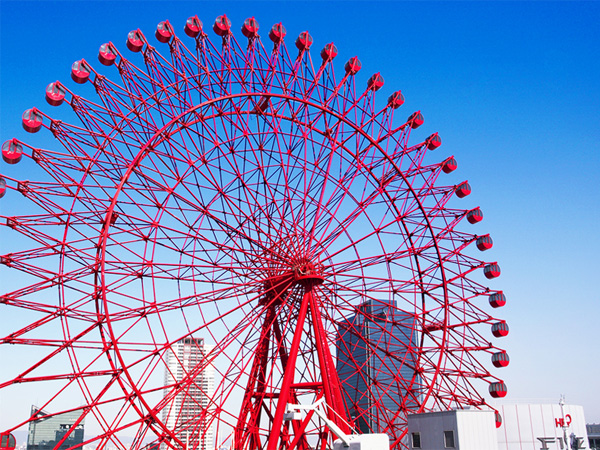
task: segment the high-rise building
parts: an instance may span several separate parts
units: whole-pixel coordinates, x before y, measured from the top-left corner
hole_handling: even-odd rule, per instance
[[[213,347],[205,344],[203,338],[183,338],[173,345],[167,353],[167,363],[165,371],[165,397],[171,396],[174,389],[179,392],[169,400],[162,412],[163,420],[169,429],[175,431],[179,439],[186,444],[187,450],[213,450],[213,430],[210,424],[211,398],[214,392],[214,367],[206,362],[206,357]],[[182,383],[180,387],[176,389],[175,385]]]
[[[81,415],[81,411],[76,411],[53,415],[32,405],[31,414],[40,418],[29,423],[29,428],[27,444],[27,450],[61,450],[69,448],[73,448],[82,445],[84,438],[84,420],[75,425]],[[61,445],[57,445],[67,434],[69,435]]]
[[[339,323],[337,341],[337,354],[336,369],[344,390],[345,400],[350,415],[363,433],[383,432],[384,424],[399,423],[404,422],[406,410],[414,408],[419,402],[419,377],[415,375],[417,360],[417,338],[415,328],[415,317],[398,309],[394,301],[379,301],[369,300],[360,305],[356,314]]]

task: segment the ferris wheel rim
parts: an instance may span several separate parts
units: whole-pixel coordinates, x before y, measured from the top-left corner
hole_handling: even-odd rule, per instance
[[[453,370],[460,370],[460,368],[456,369],[449,367],[447,370],[444,366],[447,357],[446,348],[450,339],[456,339],[458,333],[450,329],[450,318],[451,310],[450,297],[456,298],[456,293],[451,293],[448,291],[456,286],[450,286],[449,283],[455,283],[451,276],[456,276],[456,272],[452,272],[455,266],[459,268],[458,276],[463,275],[461,265],[466,265],[466,262],[460,261],[458,257],[454,260],[448,260],[447,248],[442,251],[442,246],[444,237],[436,235],[436,230],[441,229],[440,225],[447,227],[442,229],[445,232],[452,231],[451,225],[440,223],[431,223],[436,217],[430,217],[430,212],[426,207],[425,202],[426,196],[421,197],[422,194],[418,192],[418,186],[413,186],[413,182],[408,179],[416,173],[423,174],[419,172],[423,167],[422,162],[418,161],[412,174],[405,174],[399,163],[397,164],[392,155],[385,150],[380,144],[381,140],[392,137],[397,130],[387,129],[385,125],[378,122],[373,126],[380,128],[388,133],[380,139],[373,138],[369,131],[362,128],[364,122],[364,118],[357,121],[352,121],[346,117],[348,111],[344,110],[337,110],[329,105],[325,101],[319,104],[311,100],[310,95],[304,92],[299,95],[294,95],[282,94],[270,91],[260,91],[254,90],[250,92],[234,93],[229,92],[227,95],[215,96],[189,108],[187,110],[176,115],[171,115],[168,122],[163,122],[159,129],[153,131],[153,135],[137,142],[141,145],[137,151],[137,154],[127,161],[127,168],[126,172],[120,175],[119,185],[116,190],[110,194],[110,206],[104,211],[102,225],[96,243],[96,261],[101,260],[101,266],[100,271],[95,273],[93,284],[95,296],[99,291],[99,295],[94,300],[96,303],[96,312],[100,321],[98,328],[102,336],[102,341],[106,346],[108,342],[113,342],[111,350],[117,355],[114,361],[107,351],[106,353],[109,358],[110,364],[115,375],[120,374],[116,378],[121,387],[124,395],[123,399],[129,402],[140,417],[139,420],[143,421],[144,417],[148,417],[147,413],[154,416],[153,423],[151,427],[154,434],[158,436],[162,434],[165,440],[164,432],[171,435],[171,437],[176,439],[175,435],[169,432],[167,425],[158,416],[157,407],[152,407],[145,401],[144,397],[148,391],[148,389],[145,384],[146,382],[141,379],[135,378],[130,374],[128,368],[132,365],[131,361],[127,362],[121,354],[120,344],[126,332],[119,333],[113,330],[113,319],[110,318],[111,312],[111,307],[109,307],[107,295],[109,292],[118,294],[120,287],[117,285],[108,286],[104,277],[105,276],[107,260],[107,253],[109,245],[116,245],[113,237],[110,244],[108,241],[111,233],[111,220],[113,220],[113,213],[117,213],[116,209],[120,202],[120,196],[125,190],[132,189],[140,189],[142,188],[128,185],[129,177],[135,174],[138,176],[148,176],[142,172],[136,173],[141,166],[144,159],[154,150],[153,146],[157,147],[171,138],[176,134],[182,132],[182,127],[177,126],[178,121],[188,115],[190,115],[203,108],[207,108],[220,102],[225,102],[232,101],[239,98],[246,98],[250,100],[257,97],[260,99],[264,97],[280,99],[297,104],[301,104],[308,108],[313,108],[319,111],[324,115],[329,115],[337,119],[339,123],[343,122],[351,128],[355,134],[359,135],[369,144],[364,147],[368,149],[372,148],[381,156],[388,161],[398,177],[402,179],[410,194],[406,194],[418,205],[419,217],[421,221],[419,224],[425,225],[427,230],[427,236],[431,238],[432,243],[431,247],[424,247],[423,236],[417,235],[413,241],[413,234],[409,231],[407,224],[403,220],[399,221],[404,228],[405,236],[403,244],[412,248],[419,246],[423,248],[431,249],[435,248],[435,252],[437,264],[435,267],[439,270],[440,274],[435,274],[427,264],[435,264],[425,259],[425,265],[423,271],[421,268],[421,260],[415,251],[412,255],[407,251],[407,256],[416,266],[416,270],[414,264],[407,265],[407,270],[412,270],[415,275],[413,278],[402,278],[403,282],[412,283],[416,286],[420,286],[422,318],[420,323],[414,326],[422,327],[420,337],[420,341],[417,345],[419,349],[419,361],[425,357],[425,346],[424,342],[426,333],[429,334],[432,330],[437,332],[436,336],[442,338],[440,340],[436,338],[435,343],[435,347],[431,347],[439,351],[439,355],[437,359],[437,363],[433,363],[433,359],[429,361],[430,366],[435,369],[435,373],[428,372],[429,378],[423,381],[428,387],[425,399],[419,406],[418,411],[423,411],[426,407],[427,399],[434,395],[433,391],[438,385],[438,378],[442,379],[439,384],[441,385],[446,382],[458,377],[458,372],[453,372]],[[98,157],[110,143],[111,144],[112,140],[116,135],[118,127],[122,126],[123,123],[131,121],[132,115],[139,114],[140,110],[146,113],[152,112],[154,107],[160,109],[157,97],[148,96],[144,98],[140,97],[141,103],[132,107],[120,118],[121,122],[113,127],[112,131],[108,131],[102,130],[101,132],[104,136],[104,140],[96,149],[97,154],[88,158],[88,169],[85,170],[82,178],[79,184],[78,191],[72,195],[72,202],[70,210],[67,211],[68,215],[67,221],[63,223],[64,229],[62,240],[62,249],[59,256],[60,264],[58,271],[60,275],[72,273],[65,269],[64,265],[67,257],[66,252],[71,251],[76,247],[66,248],[73,243],[67,239],[67,235],[71,225],[71,219],[78,219],[74,216],[70,216],[78,213],[75,210],[77,201],[85,201],[86,196],[82,196],[83,200],[79,200],[79,190],[83,189],[82,187],[86,178],[90,173],[92,167],[96,164],[104,164]],[[227,112],[223,114],[235,117],[246,113],[249,117],[252,114],[256,114],[256,116],[267,116],[274,119],[291,121],[289,122],[300,124],[304,127],[310,129],[311,133],[320,134],[321,137],[328,139],[344,152],[352,159],[359,160],[359,148],[354,152],[346,146],[326,135],[325,131],[316,126],[316,122],[312,123],[301,120],[297,117],[286,117],[283,115],[277,115],[277,111],[265,111],[261,112],[250,110],[237,110],[233,112]],[[425,295],[432,295],[425,287],[425,278],[427,278],[429,284],[427,289],[436,289],[441,287],[443,290],[443,304],[439,304],[439,308],[443,313],[443,319],[439,328],[435,328],[436,324],[432,322],[431,329],[425,327],[426,315],[432,311],[431,306],[425,307]],[[467,388],[462,387],[464,392],[458,392],[458,386],[455,390],[448,388],[448,392],[445,393],[446,397],[435,398],[435,401],[442,404],[455,402],[458,403],[463,402],[467,399],[469,395],[479,395],[475,392],[471,391]],[[79,374],[80,378],[77,379],[77,383],[85,385],[88,393],[84,393],[88,403],[92,402],[91,397],[88,397],[89,391],[86,379],[83,375],[84,373],[79,365],[77,348],[74,346],[72,347],[67,347],[69,357],[75,371]],[[475,359],[467,361],[462,359],[467,356],[471,357],[471,355],[462,355],[466,352],[470,351],[464,347],[462,350],[447,350],[450,351],[457,351],[460,358],[459,365],[464,364],[466,368],[473,367],[473,373],[466,376],[474,376],[479,374],[483,368],[479,369],[475,364],[480,362]],[[167,352],[169,348],[173,346],[177,335],[167,336],[165,333],[164,342],[160,341],[160,349],[163,353]],[[65,315],[60,317],[60,320],[63,325],[63,333],[66,339],[75,339],[69,329],[69,324],[70,318]],[[356,243],[354,242],[352,232],[349,232],[349,226],[338,223],[347,237],[349,243],[346,248],[350,248],[357,251]],[[374,182],[379,181],[379,178],[370,167],[366,167],[361,171],[361,175]],[[314,84],[314,86],[320,85],[321,81],[319,78],[323,67],[332,61],[324,59],[323,65],[314,79],[304,78],[302,79]],[[248,53],[251,49],[261,53],[267,53],[259,39],[260,46],[254,49],[254,40],[249,39]],[[390,193],[385,186],[378,195],[382,198],[385,197],[391,202],[394,194]],[[172,53],[174,47],[178,45],[183,45],[179,39],[173,32],[172,39],[169,44]],[[138,409],[133,398],[132,392],[136,394],[136,397],[139,397],[138,401],[142,401],[146,410],[146,413]],[[160,84],[159,89],[165,92],[171,87],[181,84],[181,80],[165,85]],[[374,118],[383,112],[386,108],[382,109],[378,113],[373,107],[373,111],[369,111],[363,110],[362,112],[368,116]],[[224,47],[229,45],[231,37],[233,43],[236,43],[230,32],[225,36],[223,36],[223,43]],[[188,325],[183,332],[185,336],[193,336],[193,329],[197,329]],[[156,247],[159,239],[156,235],[150,239],[150,246]],[[72,106],[79,116],[79,114],[76,109],[79,97],[75,97],[73,93]],[[93,71],[96,76],[98,81],[102,82],[105,78],[94,71],[88,63],[89,71]],[[63,292],[63,296],[59,296],[65,307],[70,304]],[[363,264],[366,258],[359,256],[353,261],[358,264]],[[178,181],[174,186],[165,181],[166,186],[173,189],[180,183],[184,184],[187,181]],[[107,423],[103,428],[108,435],[111,431],[112,424]],[[199,38],[204,46],[205,35],[201,32],[201,37],[196,39],[197,46],[200,45]],[[410,386],[415,382],[417,375],[415,370],[411,380],[406,380]],[[401,215],[400,210],[394,203],[391,207],[396,215]],[[226,142],[234,142],[241,137],[234,135],[228,138]],[[296,70],[296,68],[289,68],[281,67],[280,72],[284,74],[290,70]],[[481,322],[489,322],[492,318],[489,314],[486,318],[481,315]],[[127,66],[132,64],[124,58],[116,51],[121,58],[120,64],[124,62]],[[175,70],[172,65],[170,69],[163,67],[155,67],[154,70]],[[49,129],[55,127],[60,128],[60,125],[56,125],[55,121],[51,119],[51,125]],[[154,51],[142,35],[142,45],[146,45]],[[197,170],[196,164],[197,160],[190,164],[191,170]],[[152,427],[158,425],[163,428],[163,432],[157,431]],[[474,287],[473,298],[481,294]],[[496,378],[487,372],[480,375],[491,378]],[[368,90],[359,97],[361,98],[370,96]],[[170,158],[169,154],[165,153],[157,158]],[[224,206],[222,210],[215,210],[219,213],[225,214],[227,212]],[[94,132],[84,123],[84,118],[79,117],[82,121],[87,129],[92,133]],[[179,265],[182,266],[185,262],[182,255],[179,261]],[[189,234],[184,236],[185,239],[193,240],[193,236]],[[402,436],[406,435],[406,430],[404,430],[401,436],[397,439],[396,444],[400,441]],[[155,314],[160,316],[161,311],[168,311],[168,309],[157,310]],[[156,213],[155,220],[160,221],[161,214]],[[177,100],[177,94],[171,93],[172,97],[168,98]],[[381,250],[385,255],[386,251],[385,246],[381,244]],[[307,47],[303,51],[299,46],[301,56],[305,51],[308,55]],[[131,272],[122,276],[134,276],[133,268]],[[171,210],[176,211],[178,206],[170,205]],[[462,247],[456,250],[457,254],[461,256]],[[450,269],[443,267],[447,259]],[[244,63],[246,67],[251,63],[246,58]],[[113,265],[119,260],[114,258],[110,261]],[[446,275],[446,270],[450,270],[449,275],[451,275],[449,280]],[[132,208],[131,203],[135,200],[129,198],[129,207]],[[148,70],[148,77],[153,78],[152,72]],[[378,81],[382,86],[383,80],[380,75]],[[59,290],[64,291],[66,286],[62,284]],[[458,238],[446,237],[450,242],[454,239],[458,240]],[[319,140],[314,140],[313,145],[319,145]],[[169,193],[164,201],[168,200],[173,193]],[[185,281],[194,280],[196,275],[191,275],[193,276]],[[88,107],[94,108],[94,104],[88,101],[89,103]],[[463,335],[463,348],[466,344],[466,339]],[[440,200],[434,194],[433,198],[436,202]],[[462,300],[468,305],[470,298]],[[136,219],[133,213],[128,220]],[[432,280],[439,281],[439,284],[432,284]],[[423,146],[428,143],[426,142],[413,147]],[[232,191],[234,196],[237,188],[233,187]],[[133,306],[129,310],[133,314],[135,311]],[[433,251],[426,256],[429,258],[433,255]],[[407,122],[404,127],[412,128]],[[94,415],[96,414],[95,408],[91,408]],[[124,304],[117,304],[118,307],[124,307]],[[339,266],[345,261],[335,263]],[[313,173],[319,176],[319,172],[316,171]],[[373,91],[377,90],[381,86],[377,86]],[[152,97],[156,103],[156,105],[151,101]],[[437,295],[436,300],[440,297],[439,294],[432,294]],[[150,273],[154,273],[154,268],[152,268]],[[190,375],[187,380],[193,380]],[[252,102],[249,102],[250,108],[252,107]],[[276,41],[275,46],[277,49],[278,44]],[[143,255],[146,255],[146,250],[144,250]],[[122,378],[123,372],[126,379]],[[199,77],[199,74],[191,78]],[[97,92],[100,94],[97,84]],[[465,327],[469,327],[469,324],[465,324]],[[182,271],[181,267],[176,270]],[[147,59],[145,64],[149,65]],[[158,269],[166,270],[164,267]],[[182,295],[177,293],[176,297]],[[84,61],[80,64],[87,64]],[[125,200],[125,207],[128,203]],[[282,41],[278,43],[282,46]],[[388,98],[388,108],[390,107]],[[445,208],[443,204],[440,208]],[[411,226],[416,226],[413,222]],[[439,276],[442,280],[437,280]],[[134,296],[133,300],[138,300]],[[164,339],[160,335],[159,339]],[[107,95],[111,96],[110,91]],[[409,299],[408,304],[412,303]],[[161,115],[164,112],[159,111]],[[305,163],[307,162],[305,154]],[[153,174],[151,171],[149,177]],[[345,283],[351,283],[349,280]],[[416,299],[413,302],[418,303]],[[406,360],[406,354],[403,359]],[[134,327],[135,323],[130,326]],[[255,328],[254,332],[259,329]],[[138,33],[142,33],[138,29]],[[286,52],[285,45],[283,47]],[[235,51],[230,49],[227,51]],[[145,59],[147,55],[144,53]],[[126,85],[124,89],[128,89]],[[342,111],[346,111],[342,115]],[[82,132],[85,128],[81,128]],[[255,28],[258,28],[257,23]],[[358,99],[355,103],[358,104]],[[139,147],[135,146],[136,150]],[[183,207],[179,206],[180,210]],[[156,291],[153,295],[156,296]],[[464,352],[461,355],[460,351]],[[489,382],[486,377],[486,382]],[[82,392],[85,389],[81,388]],[[97,403],[92,404],[97,406]],[[204,120],[204,116],[203,118],[199,120]],[[408,142],[408,135],[406,140]],[[437,318],[442,317],[438,315]],[[347,76],[343,79],[346,80]],[[111,81],[107,79],[111,84]],[[328,300],[324,300],[326,303]],[[427,357],[429,358],[429,352]],[[100,105],[95,106],[100,107]],[[456,311],[461,312],[461,310]]]

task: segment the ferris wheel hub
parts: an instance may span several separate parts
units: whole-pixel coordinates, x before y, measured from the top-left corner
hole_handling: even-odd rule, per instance
[[[324,281],[324,277],[322,271],[322,265],[306,261],[298,264],[293,267],[295,282],[304,284],[306,286],[310,285],[311,287],[315,285],[321,285]]]
[[[305,259],[301,259],[291,263],[289,268],[287,268],[279,274],[269,276],[265,281],[263,286],[265,294],[262,301],[272,302],[273,301],[279,302],[286,293],[294,287],[300,284],[307,290],[324,282],[323,267],[322,263],[314,263]]]

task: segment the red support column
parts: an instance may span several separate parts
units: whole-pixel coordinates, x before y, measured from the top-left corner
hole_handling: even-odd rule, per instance
[[[284,414],[286,411],[291,388],[294,378],[296,360],[300,345],[310,297],[313,286],[307,286],[300,307],[296,327],[285,370],[277,406],[273,420],[267,450],[277,450],[282,428]]]
[[[258,435],[258,429],[260,421],[265,392],[265,387],[266,369],[268,361],[268,354],[271,335],[271,329],[275,316],[274,306],[270,306],[267,311],[262,328],[260,340],[250,374],[237,424],[234,431],[234,449],[256,449],[260,448],[260,439]],[[246,448],[245,444],[249,439],[249,444]]]
[[[350,433],[344,403],[341,392],[341,386],[329,347],[325,331],[323,325],[318,300],[312,290],[308,292],[312,323],[315,335],[315,345],[317,350],[324,390],[326,403],[336,414],[331,413],[328,409],[328,417],[345,433]]]

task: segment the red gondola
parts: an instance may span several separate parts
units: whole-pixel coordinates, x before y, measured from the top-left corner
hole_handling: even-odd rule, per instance
[[[467,196],[471,193],[471,187],[467,181],[464,181],[456,187],[456,194],[459,198],[463,198]]]
[[[256,38],[258,35],[259,25],[257,21],[254,17],[246,19],[243,24],[241,30],[243,35],[249,39]]]
[[[490,395],[494,398],[498,398],[505,397],[507,393],[507,387],[505,383],[503,382],[494,382],[490,384],[489,389]]]
[[[301,32],[295,42],[296,47],[301,51],[304,51],[309,50],[312,45],[313,41],[313,39],[311,35],[306,31],[305,32]]]
[[[476,242],[477,248],[481,251],[490,250],[493,246],[493,241],[489,234],[486,235],[478,237]]]
[[[128,33],[126,44],[127,47],[130,51],[137,52],[141,51],[143,47],[145,39],[141,31],[139,30],[133,30]]]
[[[71,77],[75,82],[79,84],[83,84],[88,81],[89,77],[91,73],[91,68],[87,62],[83,59],[76,61],[72,64],[71,73]]]
[[[106,66],[110,66],[110,65],[114,64],[115,60],[116,60],[117,54],[114,48],[111,43],[105,43],[100,46],[98,55],[98,59],[100,63]]]
[[[45,97],[47,102],[48,103],[53,106],[58,106],[63,103],[65,97],[66,91],[65,89],[59,81],[51,83],[47,86],[46,91]]]
[[[184,28],[184,32],[190,37],[194,38],[203,32],[202,31],[203,24],[200,20],[197,15],[191,17],[187,19],[186,24]]]
[[[457,162],[455,158],[453,157],[448,157],[442,164],[442,169],[444,173],[450,173],[457,169]]]
[[[491,279],[496,278],[500,276],[501,272],[499,265],[496,263],[492,264],[489,264],[484,267],[484,274],[486,278]]]
[[[219,15],[216,19],[213,25],[213,31],[218,35],[224,37],[230,33],[231,23],[230,19],[225,15]]]
[[[440,147],[442,142],[440,137],[438,133],[436,132],[428,137],[425,141],[425,144],[429,150],[434,150]]]
[[[489,301],[490,305],[494,308],[503,307],[506,303],[506,297],[501,290],[498,292],[494,293],[489,296]]]
[[[500,321],[495,323],[492,325],[492,334],[496,337],[504,337],[508,335],[509,333],[509,328],[508,324],[504,321]]]
[[[14,450],[16,447],[16,441],[15,436],[8,432],[4,432],[0,434],[0,450]]]
[[[155,33],[155,36],[158,41],[162,43],[166,43],[170,41],[174,34],[172,27],[168,21],[161,21],[157,26]]]
[[[354,75],[360,71],[362,67],[362,64],[359,59],[356,56],[351,58],[345,63],[345,72],[351,75]]]
[[[499,352],[495,353],[492,356],[492,362],[494,366],[499,368],[508,366],[510,361],[508,354],[504,351]]]
[[[480,208],[474,208],[476,209],[470,210],[467,214],[467,219],[469,223],[474,224],[479,222],[483,220],[483,214]]]
[[[404,103],[405,99],[402,93],[398,90],[388,97],[388,106],[393,107],[391,108],[395,109],[399,107]]]
[[[417,111],[412,114],[408,117],[407,122],[412,129],[415,129],[421,126],[424,122],[424,118],[420,111]]]

